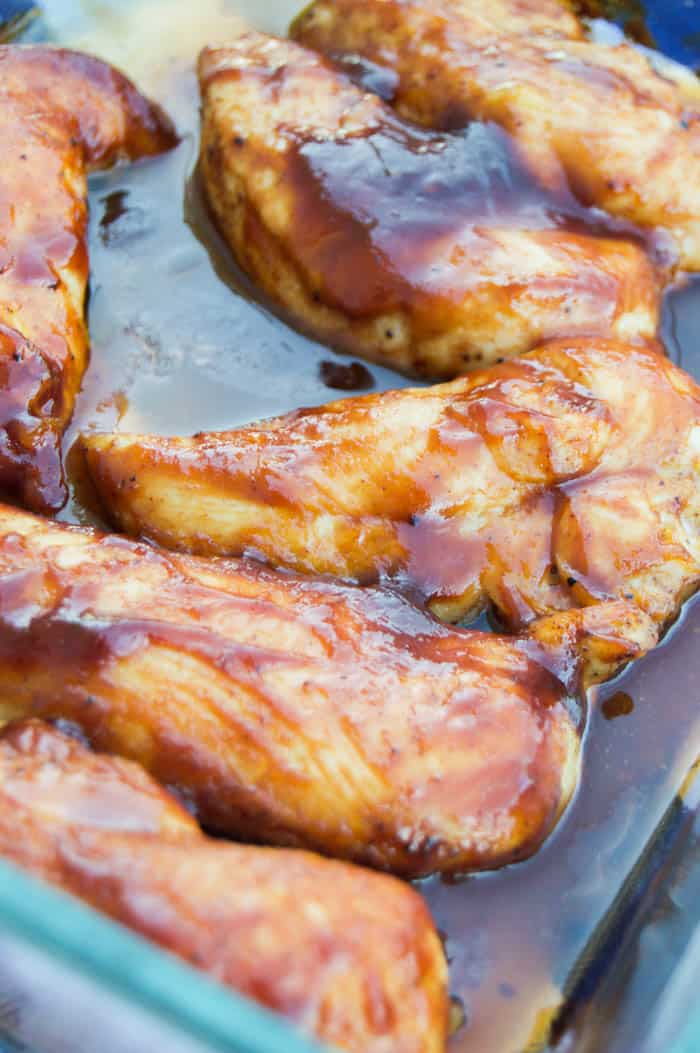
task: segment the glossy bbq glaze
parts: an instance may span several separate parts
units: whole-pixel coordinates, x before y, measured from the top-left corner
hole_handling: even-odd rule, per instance
[[[199,72],[203,107],[201,161],[202,185],[218,226],[243,270],[299,327],[336,346],[415,375],[436,378],[456,376],[479,364],[525,352],[544,339],[583,333],[639,341],[655,336],[663,268],[656,271],[643,251],[643,239],[623,238],[624,228],[578,206],[568,193],[550,194],[529,175],[497,125],[474,125],[461,135],[439,135],[403,121],[375,95],[366,93],[312,51],[268,35],[249,33],[224,48],[207,48],[200,57]]]
[[[557,21],[549,33],[526,28],[528,10],[539,11],[537,1],[517,5],[515,17],[474,0],[316,0],[293,25],[293,35],[298,41],[335,57],[358,56],[391,68],[398,76],[392,102],[404,116],[433,128],[459,129],[473,120],[495,121],[512,135],[518,152],[543,186],[571,186],[579,199],[645,227],[665,230],[684,269],[700,271],[700,87],[692,71],[666,64],[658,73],[653,62],[629,45],[613,47],[578,37]]]
[[[261,30],[282,34],[298,9],[294,2],[243,0],[239,4],[202,0],[195,9],[158,0],[77,8],[73,0],[48,0],[52,34],[68,45],[87,48],[120,65],[175,116],[185,140],[172,154],[148,164],[92,178],[90,247],[92,263],[90,322],[94,353],[67,442],[89,426],[189,435],[199,430],[232,427],[330,399],[321,375],[322,362],[344,368],[351,363],[287,329],[254,303],[206,218],[195,183],[189,182],[186,199],[187,226],[182,219],[182,188],[196,164],[197,90],[192,59],[203,45],[226,42],[240,27],[239,12]],[[467,1019],[448,1044],[450,1053],[520,1053],[532,1036],[542,1039],[575,969],[699,751],[697,645],[700,609],[691,603],[684,622],[656,652],[594,698],[584,748],[585,778],[560,827],[531,861],[455,884],[432,879],[419,884],[446,939],[452,993],[463,1005]],[[664,336],[672,358],[699,377],[700,288],[692,283],[666,299]],[[700,61],[690,39],[699,10],[666,0],[655,5],[656,26],[671,26],[671,8],[688,37],[656,34],[658,42],[678,45],[678,54]],[[608,720],[601,705],[623,690],[634,703],[629,714]],[[408,383],[400,376],[374,366],[370,370],[378,390],[402,387]],[[94,513],[74,496],[64,517],[94,522]]]
[[[306,573],[328,573],[363,583],[392,582],[413,591],[447,621],[476,617],[487,605],[510,630],[517,630],[539,615],[611,598],[631,598],[661,626],[668,624],[700,580],[700,388],[659,351],[605,340],[553,341],[523,357],[447,384],[344,400],[243,429],[197,435],[189,439],[100,434],[83,438],[88,468],[107,513],[119,529],[181,551],[236,556],[247,554]]]
[[[61,50],[0,47],[0,133],[3,145],[3,162],[0,180],[0,488],[37,511],[57,511],[67,500],[61,460],[61,443],[87,363],[88,341],[83,314],[88,277],[86,171],[167,150],[175,144],[174,132],[165,116],[141,96],[126,78],[93,58]]]
[[[73,894],[256,1001],[285,1015],[311,1036],[353,1053],[441,1053],[447,1021],[446,970],[441,945],[421,898],[399,881],[300,852],[235,846],[205,838],[190,815],[138,766],[115,758],[96,755],[79,742],[40,722],[27,721],[9,726],[0,739],[0,853],[34,874]]]
[[[394,593],[300,579],[264,569],[254,562],[211,561],[172,555],[120,538],[67,527],[0,505],[0,715],[69,719],[79,725],[98,748],[137,759],[163,782],[181,786],[205,825],[229,836],[307,847],[409,876],[490,868],[531,854],[555,825],[577,782],[580,712],[575,701],[588,684],[605,679],[656,644],[654,624],[632,604],[614,603],[540,619],[522,639],[447,628]]]

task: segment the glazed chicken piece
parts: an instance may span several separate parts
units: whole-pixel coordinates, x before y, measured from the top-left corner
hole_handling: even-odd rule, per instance
[[[88,468],[109,518],[121,529],[169,547],[202,554],[248,554],[307,573],[329,574],[364,583],[391,580],[420,594],[440,617],[452,620],[475,617],[488,603],[508,629],[518,629],[540,614],[615,598],[631,599],[663,627],[700,580],[700,388],[658,351],[603,341],[562,341],[445,385],[352,398],[240,429],[185,438],[110,434],[83,437]]]
[[[444,1048],[447,1017],[446,966],[441,944],[422,898],[399,880],[300,852],[231,845],[205,838],[190,815],[134,763],[94,754],[79,742],[37,720],[10,725],[0,739],[0,856],[74,895],[256,1001],[290,1018],[298,1027],[337,1048],[360,1053],[440,1053]]]
[[[317,0],[297,20],[291,30],[298,41],[340,59],[346,54],[388,67],[394,75],[392,101],[403,116],[434,128],[456,129],[475,119],[496,122],[514,138],[521,158],[541,184],[554,188],[568,185],[581,200],[645,228],[660,228],[670,234],[681,268],[700,271],[700,85],[694,74],[659,58],[658,64],[630,45],[609,46],[592,42],[567,29],[568,13],[555,38],[533,4],[502,0],[495,5],[477,0]]]
[[[567,0],[490,0],[480,4],[473,0],[447,0],[444,4],[433,3],[435,8],[440,7],[459,18],[474,19],[479,24],[510,34],[520,34],[581,39],[585,37],[583,26],[572,10]],[[308,5],[307,12],[314,6]]]
[[[171,126],[159,110],[144,100],[124,77],[100,61],[78,53],[39,47],[0,46],[0,140],[4,146],[0,177],[0,491],[38,511],[58,511],[67,497],[61,462],[61,438],[68,423],[87,362],[88,338],[84,318],[84,304],[88,279],[86,173],[123,159],[143,157],[170,148],[176,141]]]
[[[203,104],[201,171],[213,217],[241,267],[292,322],[328,344],[411,374],[442,378],[456,376],[481,362],[525,352],[546,338],[587,332],[636,340],[656,334],[660,279],[640,246],[632,241],[587,233],[580,208],[570,216],[538,188],[515,158],[506,136],[496,127],[476,126],[467,135],[445,136],[404,123],[377,96],[364,92],[316,55],[292,43],[250,33],[225,48],[203,51],[199,67]]]
[[[655,644],[655,631],[647,618],[627,603],[556,615],[537,623],[527,637],[513,638],[450,629],[390,592],[303,580],[251,564],[170,555],[127,540],[63,526],[6,507],[0,509],[0,720],[29,716],[76,722],[98,749],[137,759],[163,783],[182,787],[206,827],[241,838],[312,848],[414,877],[432,872],[490,868],[531,854],[550,830],[570,797],[578,774],[578,718],[572,699],[588,683],[605,677]]]

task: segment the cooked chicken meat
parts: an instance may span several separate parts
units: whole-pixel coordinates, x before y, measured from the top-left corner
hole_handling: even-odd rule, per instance
[[[573,4],[566,0],[489,0],[480,4],[473,0],[446,0],[443,4],[434,3],[435,8],[440,7],[462,19],[475,19],[478,24],[511,34],[541,35],[547,37],[563,37],[573,39],[583,39],[585,35],[582,24],[572,10]],[[312,5],[308,5],[307,11],[311,10]]]
[[[121,529],[170,547],[202,554],[248,554],[306,573],[327,573],[364,583],[390,580],[418,592],[439,616],[452,620],[474,616],[489,603],[506,626],[516,630],[538,615],[618,597],[632,600],[662,626],[700,581],[700,388],[658,351],[602,341],[571,341],[548,344],[524,357],[440,386],[352,398],[239,429],[184,438],[111,434],[83,437],[89,470],[108,515]]]
[[[655,644],[652,623],[633,606],[620,603],[556,615],[538,622],[527,637],[513,638],[449,629],[392,592],[308,581],[249,564],[170,555],[127,540],[58,525],[6,507],[0,509],[0,719],[28,716],[73,720],[97,748],[138,760],[162,782],[183,788],[206,827],[249,839],[307,847],[410,875],[491,867],[531,854],[548,833],[571,795],[578,773],[578,718],[570,700],[589,681],[605,677]]]
[[[503,0],[494,5],[478,0],[317,0],[297,19],[292,31],[297,40],[336,57],[359,56],[389,68],[394,75],[393,102],[403,116],[435,128],[456,129],[475,119],[495,122],[512,135],[522,159],[535,177],[550,188],[568,184],[584,203],[590,203],[642,227],[661,228],[671,236],[682,268],[700,271],[700,85],[692,72],[653,60],[630,45],[610,46],[591,42],[568,27],[568,14],[552,36],[547,11],[541,16],[537,4]]]
[[[60,731],[33,720],[8,726],[0,738],[0,855],[88,903],[260,1003],[292,1019],[299,1027],[336,1048],[361,1053],[440,1053],[444,1048],[447,1017],[446,968],[442,947],[422,898],[398,880],[300,852],[229,845],[204,837],[192,817],[134,763],[95,754]]]
[[[0,491],[39,511],[58,510],[67,498],[61,464],[61,442],[87,362],[88,340],[83,313],[88,274],[86,172],[124,158],[135,158],[161,151],[174,144],[173,130],[160,112],[144,100],[124,77],[101,62],[81,54],[41,47],[0,46],[0,140],[4,146],[0,177]]]
[[[205,50],[200,59],[203,118],[201,168],[207,197],[216,222],[242,268],[292,321],[325,342],[409,373],[434,377],[453,377],[480,363],[525,352],[546,338],[586,333],[637,339],[656,334],[660,279],[639,244],[626,239],[587,232],[581,215],[568,216],[530,178],[516,159],[506,136],[494,126],[474,126],[467,135],[443,136],[405,123],[375,95],[365,93],[315,54],[292,43],[250,33],[225,48]]]

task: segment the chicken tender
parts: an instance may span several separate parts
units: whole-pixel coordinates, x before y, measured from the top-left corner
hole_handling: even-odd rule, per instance
[[[540,35],[573,39],[583,39],[585,35],[581,23],[566,0],[489,0],[485,3],[478,3],[474,0],[447,0],[441,7],[461,18],[470,18],[493,29],[512,34]]]
[[[0,738],[0,855],[88,903],[263,1005],[290,1018],[298,1027],[338,1049],[364,1053],[442,1053],[447,1021],[446,966],[441,944],[422,898],[398,880],[299,852],[228,845],[204,837],[193,818],[134,763],[92,753],[78,741],[36,720],[9,725]]]
[[[109,517],[123,530],[180,550],[204,554],[250,555],[303,572],[328,574],[363,583],[391,581],[422,596],[440,617],[450,620],[473,617],[489,604],[508,628],[517,630],[539,615],[615,598],[632,600],[663,627],[700,580],[700,390],[693,380],[656,350],[600,341],[562,341],[445,385],[351,398],[248,427],[185,438],[112,434],[83,436],[88,468]]]
[[[640,245],[623,237],[589,233],[579,212],[570,217],[535,185],[514,155],[507,137],[496,126],[473,126],[466,135],[440,135],[403,122],[379,98],[362,90],[316,55],[292,43],[252,33],[223,48],[204,50],[199,67],[203,104],[201,173],[213,217],[243,270],[290,321],[326,343],[413,375],[450,378],[482,363],[521,353],[554,336],[596,334],[634,340],[654,337],[658,324],[659,276]]]
[[[700,271],[700,85],[692,72],[642,53],[631,45],[610,46],[589,41],[567,27],[568,13],[555,36],[535,5],[503,0],[494,5],[476,0],[317,0],[297,20],[291,29],[296,40],[339,59],[360,56],[393,71],[393,102],[402,116],[437,129],[456,129],[475,119],[496,122],[513,137],[523,161],[542,184],[554,188],[569,185],[584,204],[591,204],[644,228],[660,228],[670,236],[681,268]]]
[[[78,53],[41,47],[0,46],[0,140],[3,144],[3,161],[0,173],[0,491],[39,512],[57,511],[67,497],[61,462],[61,438],[70,418],[87,361],[89,340],[83,316],[88,275],[86,173],[124,158],[136,158],[166,150],[175,143],[173,129],[160,111],[142,98],[128,80],[102,62]]]
[[[511,638],[448,628],[392,592],[302,580],[252,563],[202,560],[163,553],[127,540],[57,524],[0,506],[0,719],[27,717],[71,720],[98,749],[135,759],[163,783],[180,787],[196,808],[203,825],[235,837],[309,848],[415,877],[432,872],[490,868],[530,855],[556,823],[577,781],[581,710],[574,701],[589,682],[604,678],[655,644],[654,626],[635,607],[622,603],[556,615],[537,623],[527,637]]]

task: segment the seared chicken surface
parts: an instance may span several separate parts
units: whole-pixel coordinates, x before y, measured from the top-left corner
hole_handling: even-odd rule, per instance
[[[440,6],[457,17],[478,19],[479,23],[512,34],[534,34],[552,37],[564,37],[572,39],[583,39],[585,34],[581,23],[573,12],[567,0],[488,0],[480,4],[473,0],[448,0]],[[314,5],[309,5],[302,18],[312,9]]]
[[[658,351],[603,341],[564,341],[543,346],[524,357],[440,386],[347,399],[252,426],[183,438],[111,434],[83,437],[89,470],[109,517],[127,533],[145,536],[165,546],[202,554],[248,554],[307,573],[327,573],[364,583],[390,580],[418,592],[439,616],[451,620],[474,616],[488,603],[507,627],[517,630],[538,615],[618,597],[632,600],[663,626],[700,580],[700,388]]]
[[[135,158],[162,151],[175,143],[172,128],[160,112],[144,100],[124,77],[100,61],[78,53],[39,47],[0,46],[0,141],[4,147],[0,172],[0,490],[36,510],[56,511],[67,499],[61,463],[61,442],[87,362],[88,339],[84,318],[84,303],[88,277],[86,172],[124,158]]]
[[[480,0],[317,0],[298,19],[291,30],[298,41],[337,58],[359,56],[390,69],[394,75],[393,101],[401,115],[434,128],[455,129],[474,119],[496,122],[513,136],[523,161],[542,184],[551,187],[570,186],[580,199],[643,227],[661,228],[671,236],[682,268],[700,271],[700,86],[694,74],[665,62],[659,67],[631,45],[608,46],[583,39],[563,10],[561,24],[538,11],[540,4],[501,0],[494,4]]]
[[[444,1049],[447,1016],[446,967],[441,944],[422,898],[398,880],[300,852],[246,847],[208,840],[185,810],[134,763],[91,753],[85,746],[48,725],[29,721],[8,726],[0,739],[0,855],[88,903],[260,1003],[292,1019],[303,1030],[339,1049],[364,1053],[438,1053]]]
[[[456,376],[480,363],[525,352],[546,338],[587,333],[638,339],[655,336],[660,280],[640,245],[626,239],[587,232],[580,210],[570,217],[535,185],[514,155],[506,136],[495,126],[475,126],[465,135],[441,135],[404,122],[376,96],[364,92],[315,54],[292,43],[250,33],[225,48],[204,50],[199,67],[203,104],[201,167],[205,189],[215,220],[241,267],[293,322],[325,342],[409,373],[440,378]]]
[[[79,725],[97,748],[138,760],[162,782],[182,788],[207,827],[247,839],[307,847],[410,875],[496,866],[531,854],[550,830],[571,795],[578,773],[578,718],[570,700],[588,681],[604,678],[655,644],[651,622],[631,605],[620,603],[556,615],[537,623],[527,637],[513,638],[450,629],[392,593],[295,578],[257,565],[170,555],[127,540],[61,526],[6,507],[0,509],[0,719],[28,716],[69,719]]]

